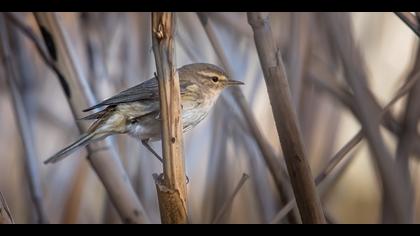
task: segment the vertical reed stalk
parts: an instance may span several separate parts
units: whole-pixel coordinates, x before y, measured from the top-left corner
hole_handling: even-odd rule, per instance
[[[162,12],[152,12],[152,41],[155,58],[158,79],[159,83],[161,130],[163,157],[163,173],[156,180],[157,189],[162,223],[167,224],[176,223],[188,223],[187,208],[187,197],[185,168],[183,154],[183,144],[180,89],[178,74],[176,70],[174,45],[175,19],[174,13]]]
[[[319,198],[307,159],[306,159],[302,140],[295,112],[293,108],[288,82],[281,57],[277,57],[278,48],[275,46],[270,26],[267,17],[264,17],[262,13],[248,13],[248,22],[251,26],[254,32],[254,38],[261,65],[265,79],[278,133],[295,196],[297,204],[303,223],[325,223],[325,219]]]

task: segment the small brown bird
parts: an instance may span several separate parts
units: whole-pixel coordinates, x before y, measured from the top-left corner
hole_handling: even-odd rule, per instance
[[[159,118],[160,114],[158,81],[156,76],[140,84],[130,88],[94,106],[84,110],[84,112],[106,106],[103,110],[92,114],[82,119],[89,120],[95,120],[89,128],[87,132],[80,137],[77,141],[60,151],[45,161],[44,163],[54,163],[66,157],[79,148],[85,146],[91,142],[103,139],[109,135],[126,133],[140,140],[146,148],[150,151],[160,160],[162,160],[147,143],[150,141],[155,141],[161,138],[160,122]],[[224,88],[234,85],[240,85],[244,83],[229,79],[226,73],[220,68],[212,64],[200,63],[196,63],[183,66],[178,69],[179,80],[180,84],[183,132],[189,131],[204,119],[207,115]]]

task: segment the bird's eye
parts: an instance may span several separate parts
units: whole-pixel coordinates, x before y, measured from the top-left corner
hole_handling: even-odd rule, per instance
[[[220,79],[216,76],[215,76],[211,78],[213,82],[217,83],[219,80]]]

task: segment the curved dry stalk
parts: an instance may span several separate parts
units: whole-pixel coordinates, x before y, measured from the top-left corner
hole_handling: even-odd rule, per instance
[[[173,37],[175,30],[175,21],[173,13],[163,12],[152,12],[152,38],[153,50],[155,57],[157,72],[157,76],[159,84],[160,109],[162,140],[163,162],[163,177],[155,178],[162,223],[166,224],[175,223],[188,223],[187,206],[187,199],[185,167],[183,155],[183,143],[180,88],[178,74],[176,70],[174,44]]]
[[[248,21],[254,32],[254,38],[264,75],[279,137],[282,147],[292,186],[303,223],[325,223],[325,219],[319,197],[316,191],[315,185],[308,162],[306,158],[301,136],[295,112],[292,105],[289,87],[281,58],[276,55],[277,49],[274,43],[272,34],[268,18],[259,13],[247,13]]]
[[[8,30],[5,22],[4,15],[0,15],[0,20],[1,54],[5,69],[5,75],[7,83],[12,99],[15,116],[17,121],[21,140],[24,148],[24,167],[28,180],[31,198],[34,205],[39,224],[40,223],[48,223],[48,220],[43,202],[43,195],[40,176],[37,161],[36,150],[31,130],[32,130],[27,112],[25,110],[22,97],[18,89],[16,82],[18,77],[16,68],[13,62],[13,55],[10,49]]]
[[[15,224],[13,217],[12,218],[11,212],[4,197],[2,193],[0,191],[0,224]]]
[[[12,13],[8,12],[5,12],[6,19],[10,21],[12,23],[27,37],[34,43],[36,49],[43,60],[48,67],[56,74],[63,89],[66,95],[70,95],[70,89],[65,79],[46,51],[44,50],[43,45],[39,38],[32,30],[32,29],[27,26],[19,19]]]
[[[84,75],[81,70],[81,66],[78,60],[72,45],[56,14],[51,12],[45,13],[37,13],[34,15],[39,26],[50,56],[59,70],[63,75],[69,85],[71,93],[66,97],[69,103],[75,121],[76,119],[83,116],[81,111],[85,108],[96,104],[94,96]],[[88,154],[88,160],[102,182],[114,205],[124,223],[148,223],[149,221],[143,207],[130,183],[129,178],[123,167],[121,162],[118,157],[110,139],[91,144],[87,146]],[[82,133],[88,129],[88,124],[77,122],[78,129]],[[94,150],[104,146],[108,146],[107,152],[95,152]]]
[[[420,30],[419,23],[414,15],[409,12],[393,12],[414,32],[419,38],[420,36]]]
[[[217,224],[224,215],[228,209],[232,204],[235,198],[239,191],[248,179],[249,177],[250,176],[244,173],[243,174],[241,178],[238,183],[233,192],[223,204],[222,206],[212,221],[212,224]]]

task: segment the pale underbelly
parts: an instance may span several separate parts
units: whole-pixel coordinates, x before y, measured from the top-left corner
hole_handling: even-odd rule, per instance
[[[142,118],[138,123],[128,125],[127,132],[128,130],[128,134],[135,138],[142,140],[156,141],[161,139],[161,131],[160,127],[161,127],[160,123],[161,121],[155,116],[150,115]],[[196,109],[193,113],[189,110],[184,110],[182,114],[183,126],[183,131],[184,133],[192,129],[198,124],[207,116],[208,112],[198,112]]]

